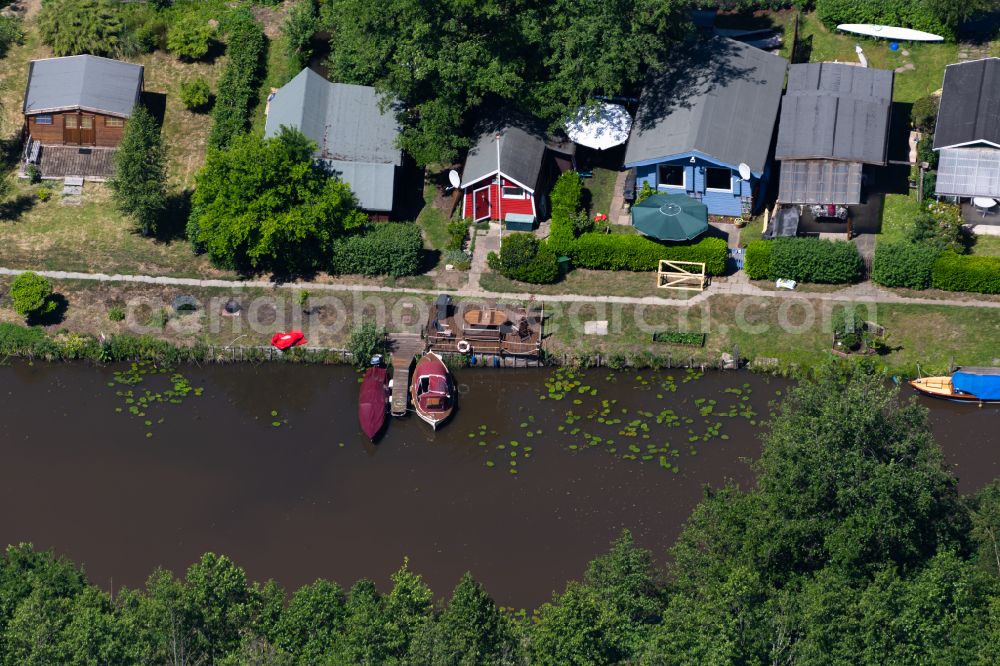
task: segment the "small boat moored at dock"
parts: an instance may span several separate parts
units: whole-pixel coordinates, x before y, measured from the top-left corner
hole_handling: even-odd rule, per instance
[[[1000,368],[982,368],[969,367],[961,368],[950,376],[938,376],[915,379],[909,382],[912,387],[925,395],[959,402],[978,403],[1000,403]]]
[[[419,359],[416,364],[410,389],[412,403],[418,416],[435,429],[452,415],[455,403],[455,393],[451,375],[440,356],[433,352],[428,352]]]
[[[384,428],[387,418],[390,392],[388,369],[381,367],[371,367],[366,370],[363,378],[359,395],[358,416],[361,429],[370,440],[374,441]]]

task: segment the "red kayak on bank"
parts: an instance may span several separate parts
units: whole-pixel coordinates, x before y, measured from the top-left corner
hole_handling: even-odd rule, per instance
[[[287,332],[279,331],[272,335],[271,344],[278,349],[283,351],[292,347],[306,344],[306,340],[302,331],[296,330],[292,330]]]
[[[361,385],[359,398],[358,413],[359,422],[364,433],[370,440],[374,441],[381,431],[385,424],[388,410],[390,393],[389,382],[389,375],[387,369],[379,367],[371,367],[365,373]]]

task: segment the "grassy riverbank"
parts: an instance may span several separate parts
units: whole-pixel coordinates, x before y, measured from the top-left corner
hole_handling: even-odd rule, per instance
[[[179,346],[267,346],[275,329],[301,328],[312,346],[343,349],[352,329],[362,321],[384,322],[390,331],[420,332],[434,298],[428,296],[391,293],[324,292],[311,295],[304,312],[294,289],[165,287],[154,285],[60,281],[54,286],[64,301],[57,317],[42,327],[52,336],[62,331],[99,335],[145,334]],[[545,350],[555,361],[571,363],[600,355],[603,361],[649,363],[666,361],[717,364],[723,353],[735,353],[748,360],[774,359],[780,368],[806,368],[822,364],[830,354],[833,312],[846,304],[826,301],[716,295],[695,306],[627,305],[601,302],[545,303]],[[872,359],[894,373],[915,374],[918,363],[925,372],[946,371],[951,364],[1000,365],[1000,356],[993,341],[1000,339],[1000,308],[883,304],[861,309],[863,316],[887,327],[892,352]],[[706,332],[704,348],[652,342],[652,332],[665,330]],[[0,279],[0,321],[22,323],[12,310],[7,292],[10,278]],[[193,296],[200,304],[197,312],[181,315],[171,312],[171,299],[181,295]],[[608,336],[585,334],[584,324],[593,320],[608,320]],[[244,307],[240,317],[222,316],[222,306],[233,297]],[[124,306],[128,318],[117,323],[108,318],[110,309]]]

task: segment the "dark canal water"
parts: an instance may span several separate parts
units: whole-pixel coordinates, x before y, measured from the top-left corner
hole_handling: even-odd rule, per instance
[[[531,607],[573,578],[625,527],[662,559],[707,484],[750,483],[753,477],[745,461],[758,455],[761,424],[788,384],[743,373],[700,376],[683,371],[615,375],[602,371],[554,376],[550,371],[463,370],[457,373],[463,395],[454,420],[436,434],[414,417],[394,420],[378,446],[367,445],[356,424],[356,376],[348,368],[275,365],[183,368],[179,376],[122,372],[123,368],[20,363],[0,368],[0,543],[30,541],[42,549],[51,547],[84,565],[92,581],[105,586],[138,586],[158,564],[180,573],[206,549],[229,554],[256,580],[274,578],[290,589],[324,576],[347,585],[365,576],[384,586],[405,555],[440,596],[446,596],[464,571],[471,570],[502,604]],[[968,493],[1000,474],[1000,410],[928,401],[937,436]]]

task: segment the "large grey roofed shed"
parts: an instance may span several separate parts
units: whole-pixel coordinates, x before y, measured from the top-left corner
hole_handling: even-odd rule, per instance
[[[668,71],[655,76],[644,90],[625,156],[626,167],[696,150],[725,164],[747,163],[756,174],[762,172],[767,160],[788,63],[785,59],[745,44],[724,38],[715,38],[676,58]]]
[[[500,169],[503,175],[532,190],[535,189],[541,169],[546,145],[544,139],[536,134],[515,126],[509,126],[501,129],[500,158]],[[487,131],[482,133],[476,143],[469,151],[463,170],[460,187],[464,188],[496,172],[497,168],[497,152],[495,131]]]
[[[782,106],[775,155],[778,160],[828,159],[884,165],[887,159],[887,143],[894,72],[837,63],[794,64],[790,67],[787,91]]]
[[[391,211],[394,185],[394,166],[401,165],[402,155],[396,143],[400,130],[393,108],[382,111],[379,104],[380,96],[374,88],[350,84],[331,83],[309,68],[305,68],[287,84],[277,91],[270,100],[265,125],[265,137],[276,136],[282,126],[298,129],[318,144],[317,157],[332,167],[352,189],[363,209],[375,211]]]
[[[978,60],[948,65],[945,69],[944,81],[934,140],[935,149],[982,143],[1000,146],[1000,58],[987,58]]]
[[[142,90],[143,74],[142,66],[91,55],[79,55],[32,61],[29,66],[28,80],[23,108],[24,114],[28,115],[78,109],[129,118]]]

